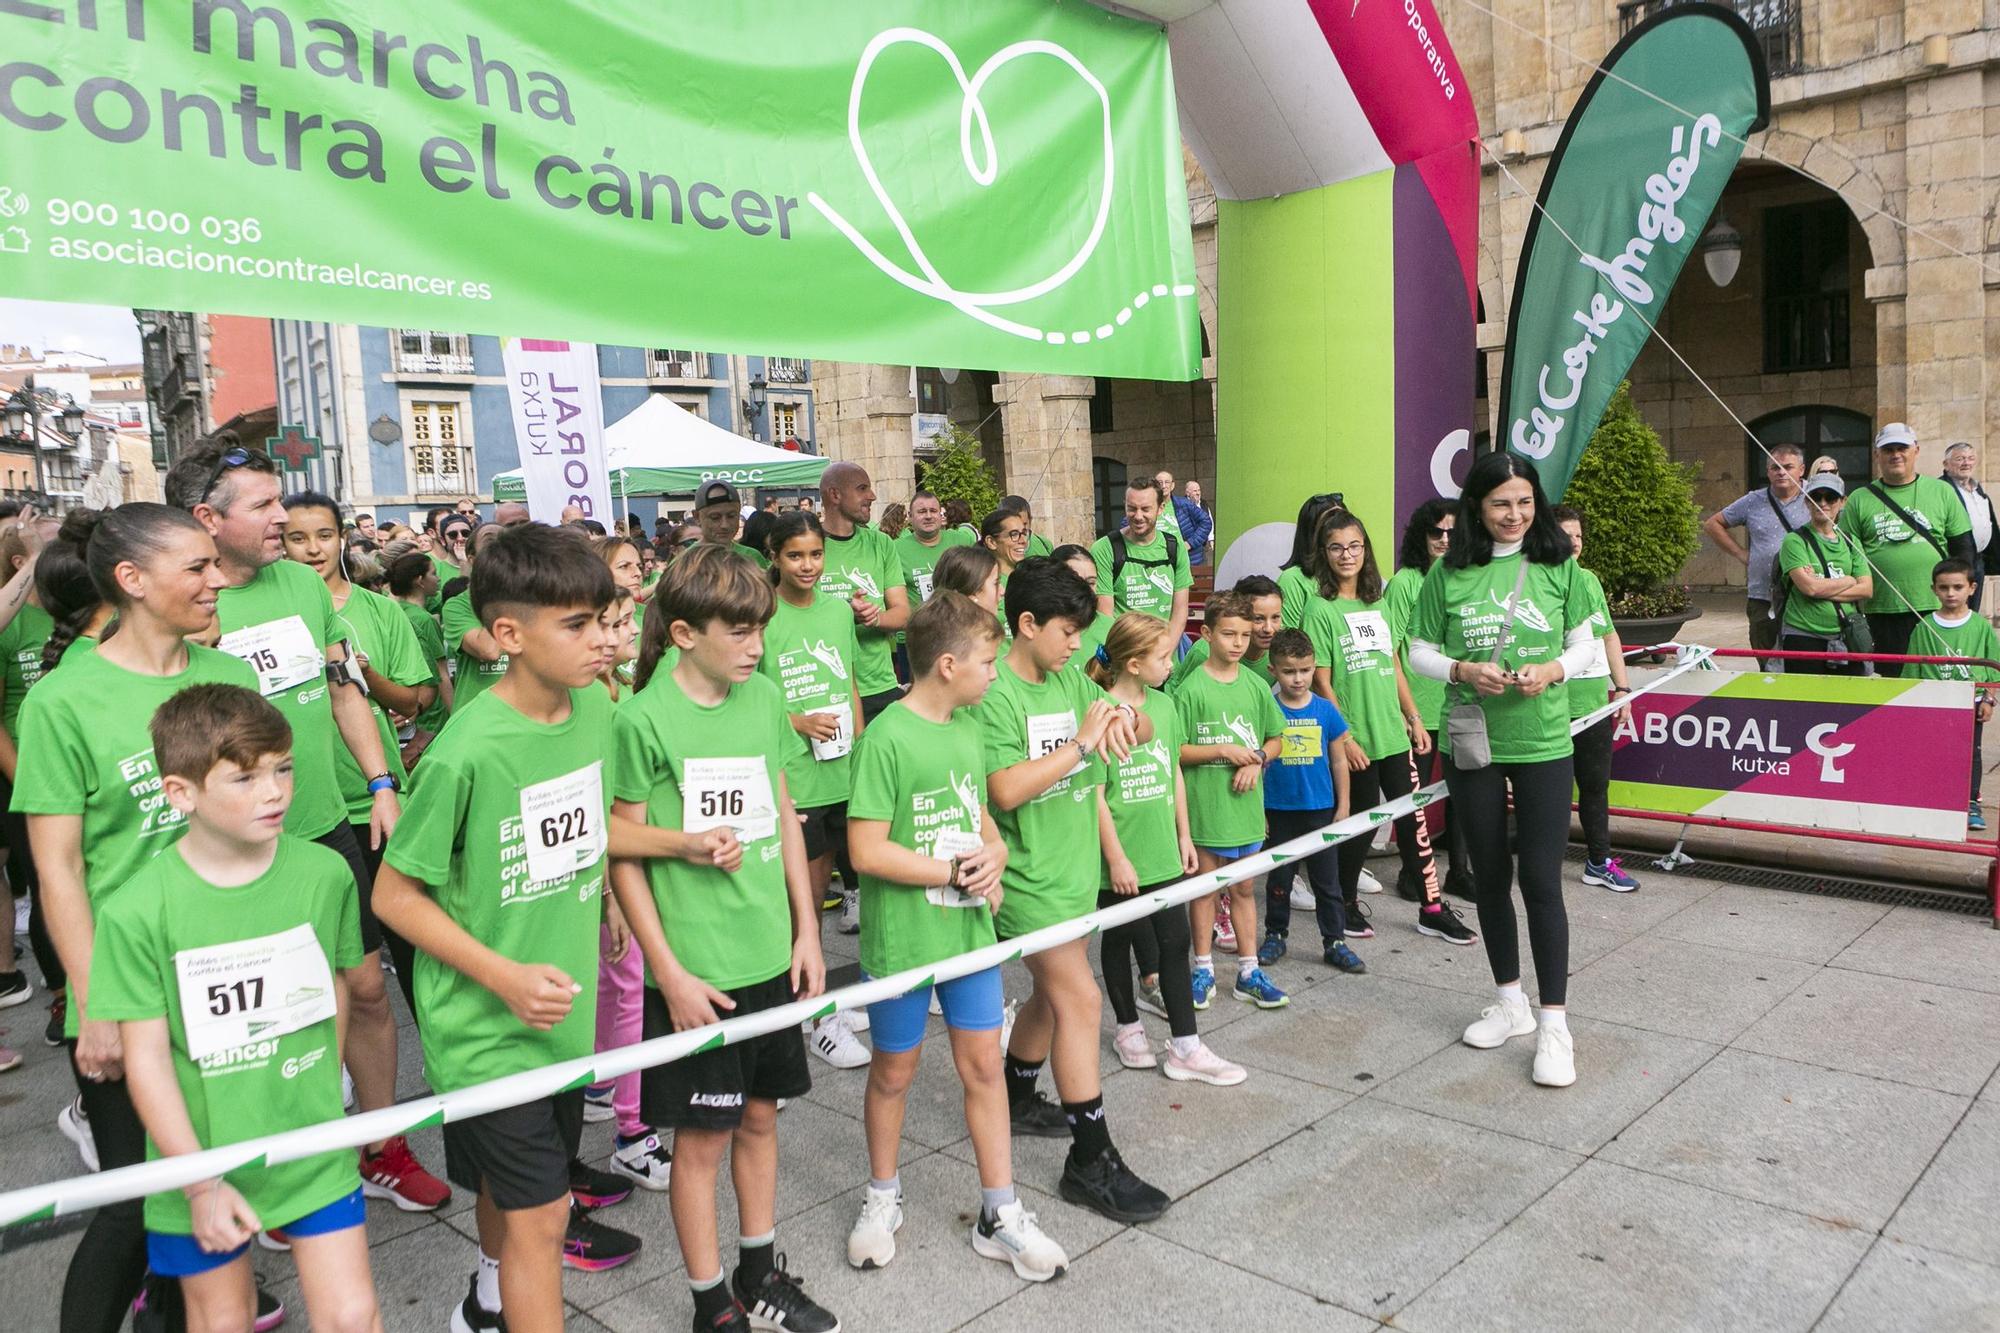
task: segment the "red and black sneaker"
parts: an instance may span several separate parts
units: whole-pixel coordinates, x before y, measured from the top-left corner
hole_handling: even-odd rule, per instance
[[[411,1152],[403,1135],[385,1140],[381,1152],[370,1155],[365,1149],[360,1150],[360,1172],[364,1197],[391,1200],[400,1211],[432,1212],[451,1199],[450,1187],[422,1167]]]
[[[602,1271],[622,1265],[636,1256],[643,1244],[638,1236],[596,1222],[587,1208],[573,1202],[564,1244],[563,1263],[566,1267],[584,1271]]]

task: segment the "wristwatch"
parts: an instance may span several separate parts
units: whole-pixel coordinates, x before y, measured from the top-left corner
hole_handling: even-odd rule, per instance
[[[385,791],[401,793],[402,783],[392,774],[386,771],[370,777],[367,783],[367,791],[371,796]]]

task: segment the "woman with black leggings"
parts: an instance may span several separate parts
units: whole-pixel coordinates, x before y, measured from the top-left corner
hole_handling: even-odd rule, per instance
[[[1428,572],[1413,621],[1410,660],[1417,672],[1446,682],[1446,781],[1471,853],[1479,919],[1499,997],[1462,1034],[1466,1045],[1494,1049],[1515,1036],[1537,1035],[1533,1081],[1558,1088],[1575,1081],[1573,1042],[1566,1023],[1568,933],[1560,873],[1568,839],[1573,753],[1564,680],[1592,660],[1591,605],[1568,539],[1555,522],[1531,462],[1502,451],[1478,458],[1467,477],[1447,554]],[[1508,842],[1508,795],[1511,787],[1517,826],[1518,873],[1540,993],[1539,1023],[1523,991],[1512,889],[1517,867]]]

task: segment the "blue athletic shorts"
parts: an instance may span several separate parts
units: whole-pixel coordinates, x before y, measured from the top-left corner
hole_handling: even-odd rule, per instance
[[[999,1029],[1003,1024],[1004,1002],[1000,970],[996,967],[937,984],[936,990],[947,1028],[960,1031],[990,1031]],[[932,987],[925,985],[896,998],[869,1005],[870,1035],[874,1050],[893,1054],[909,1051],[920,1045],[924,1038]]]
[[[249,1242],[229,1252],[215,1253],[204,1251],[194,1236],[147,1231],[147,1259],[151,1271],[161,1277],[178,1278],[195,1276],[227,1265],[249,1251]],[[363,1195],[358,1187],[352,1193],[301,1218],[283,1225],[282,1229],[287,1237],[318,1236],[364,1225],[366,1219]],[[204,1198],[194,1206],[204,1206]]]
[[[1199,849],[1224,861],[1233,861],[1257,853],[1264,846],[1262,839],[1237,847],[1200,847]]]

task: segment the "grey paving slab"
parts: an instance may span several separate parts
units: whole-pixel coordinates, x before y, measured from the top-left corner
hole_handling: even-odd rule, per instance
[[[1876,1333],[1890,1329],[1920,1329],[1927,1333],[1987,1333],[2000,1326],[2000,1269],[1919,1246],[1879,1239],[1817,1326],[1816,1333]]]
[[[1201,1250],[1184,1248],[1141,1230],[1128,1230],[1088,1255],[1092,1278],[1088,1285],[1063,1280],[1024,1289],[963,1327],[966,1333],[1017,1333],[1054,1328],[1124,1329],[1185,1327],[1191,1312],[1216,1309],[1226,1323],[1231,1311],[1255,1312],[1245,1323],[1263,1333],[1358,1333],[1380,1327],[1376,1322],[1216,1261]]]
[[[1831,961],[1830,967],[1912,979],[1988,993],[2000,993],[2000,934],[1984,916],[1963,916],[1909,907],[1895,907]]]
[[[1351,941],[1352,946],[1369,968],[1368,978],[1395,979],[1470,994],[1492,995],[1493,981],[1485,953],[1481,945],[1451,946],[1417,935],[1408,939]],[[1469,925],[1474,923],[1469,905],[1457,904],[1466,909],[1463,914]],[[1611,943],[1622,942],[1624,936]]]
[[[1394,1076],[1374,1090],[1371,1097],[1577,1153],[1594,1153],[1721,1049],[1706,1043],[1578,1017],[1570,1022],[1579,1072],[1579,1082],[1567,1089],[1541,1088],[1532,1082],[1533,1037],[1519,1038],[1496,1051],[1475,1050],[1455,1039],[1420,1064]]]
[[[1778,958],[1765,958],[1647,935],[1622,946],[1580,970],[1572,979],[1568,997],[1570,1013],[1717,1044],[1727,1044],[1814,973],[1812,965]]]
[[[1894,1212],[1967,1109],[1966,1098],[1732,1049],[1716,1057],[1599,1153],[1601,1158],[1869,1231],[1877,1230]]]
[[[1543,1333],[1550,1329],[1683,1330],[1807,1330],[1866,1251],[1870,1237],[1770,1207],[1604,1163],[1591,1161],[1576,1171],[1398,1315],[1397,1326],[1418,1333],[1453,1333],[1466,1329]]]
[[[1357,1100],[1197,1191],[1149,1229],[1167,1240],[1378,1320],[1394,1314],[1579,1164],[1577,1156],[1443,1120],[1369,1097]]]
[[[1644,933],[1711,894],[1719,887],[1716,881],[1653,869],[1648,858],[1626,857],[1624,867],[1642,882],[1640,890],[1622,894],[1580,883],[1581,865],[1572,861],[1564,863],[1565,903],[1572,925],[1635,934]]]
[[[1228,1048],[1229,1058],[1256,1069],[1280,1073],[1342,1091],[1359,1093],[1423,1060],[1457,1036],[1476,1009],[1467,999],[1455,993],[1387,978],[1361,977],[1302,993],[1284,1010],[1255,1012],[1251,1020],[1226,1030],[1216,1049]]]
[[[2000,1062],[2000,996],[1954,989],[1917,981],[1829,969],[1813,977],[1741,1035],[1735,1043],[1742,1048],[1956,1093],[1976,1094]]]
[[[1766,956],[1823,964],[1840,953],[1883,918],[1889,909],[1881,905],[1813,894],[1793,893],[1725,884],[1659,924],[1652,933],[1658,936]]]
[[[1888,1238],[1946,1252],[2000,1267],[2000,1105],[1976,1101],[1928,1166],[1883,1232]]]

